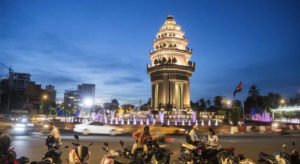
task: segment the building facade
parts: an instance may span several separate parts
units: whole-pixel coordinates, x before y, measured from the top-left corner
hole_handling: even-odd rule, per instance
[[[10,74],[10,80],[11,84],[10,85],[11,89],[18,90],[25,90],[30,82],[30,77],[31,75],[27,73],[14,73],[14,72]]]
[[[51,85],[46,85],[45,90],[46,91],[49,93],[49,99],[51,103],[52,104],[56,104],[56,93],[55,86],[54,86],[50,84]]]
[[[78,85],[78,94],[79,94],[82,101],[85,99],[88,99],[86,98],[94,100],[95,98],[95,84],[81,84],[83,85]]]
[[[184,37],[184,33],[179,25],[177,25],[173,17],[169,15],[160,30],[156,35],[156,39],[154,39],[153,43],[153,47],[154,51],[151,50],[150,54],[151,64],[147,64],[147,71],[150,77],[152,86],[152,91],[151,108],[154,110],[168,110],[175,109],[190,110],[190,78],[195,70],[195,63],[190,61],[192,54],[192,50],[187,47],[188,43],[188,39]]]

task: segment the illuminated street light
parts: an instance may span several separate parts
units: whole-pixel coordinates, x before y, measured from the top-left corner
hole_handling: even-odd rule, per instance
[[[281,106],[282,105],[286,103],[285,99],[281,99],[280,102]]]
[[[83,100],[85,101],[83,102],[85,106],[90,107],[93,105],[93,100],[91,98],[87,98]]]
[[[45,96],[44,94],[42,98],[45,100],[49,97],[45,94]]]
[[[226,102],[228,106],[231,105],[231,100],[227,100]]]

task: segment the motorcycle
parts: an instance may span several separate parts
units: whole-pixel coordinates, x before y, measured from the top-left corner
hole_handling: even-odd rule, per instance
[[[102,149],[106,152],[103,158],[102,159],[100,164],[131,164],[133,162],[133,158],[128,157],[132,154],[129,154],[128,154],[119,150],[116,151],[112,150],[109,149],[109,146],[107,142],[104,143],[105,147],[102,147]],[[129,149],[128,152],[129,153]]]
[[[289,159],[291,164],[300,164],[299,154],[297,150],[295,148],[295,142],[292,142],[292,146],[291,150],[289,154]]]
[[[55,140],[53,136],[48,136],[46,140],[47,151],[44,155],[42,159],[42,161],[38,162],[34,161],[30,163],[32,164],[60,164],[62,162],[60,158],[62,153],[62,151],[60,147],[58,142]],[[51,142],[48,141],[51,140]]]
[[[275,152],[274,155],[270,155],[263,152],[260,152],[259,155],[259,161],[261,162],[265,162],[269,164],[290,164],[290,160],[289,157],[290,157],[289,153],[285,151],[286,147],[286,144],[283,144],[282,149],[282,150],[279,154]]]
[[[8,151],[8,155],[0,155],[0,163],[11,163],[11,162],[15,164],[24,164],[29,163],[29,159],[27,157],[23,157],[23,156],[17,159],[16,158],[16,154],[13,147],[10,147]]]
[[[211,149],[207,149],[206,138],[202,136],[201,142],[197,143],[196,145],[188,140],[188,135],[187,138],[187,143],[182,143],[181,148],[179,153],[180,155],[178,159],[183,163],[185,164],[204,163],[237,163],[238,159],[234,156],[234,149],[233,147],[229,148],[222,148],[218,150]]]
[[[69,156],[66,162],[68,164],[88,164],[88,162],[91,156],[91,154],[88,148],[88,147],[93,145],[93,143],[91,141],[89,145],[85,146],[81,146],[79,142],[79,138],[78,135],[74,135],[74,137],[77,141],[77,143],[74,143],[72,142],[73,147],[70,149]],[[68,148],[68,146],[64,147],[67,148]]]

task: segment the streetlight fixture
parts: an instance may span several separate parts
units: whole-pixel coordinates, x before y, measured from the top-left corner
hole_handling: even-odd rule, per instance
[[[280,102],[281,105],[283,105],[287,102],[286,101],[285,99],[281,99]]]
[[[42,98],[45,100],[48,98],[48,95],[45,94],[45,96],[44,94]]]

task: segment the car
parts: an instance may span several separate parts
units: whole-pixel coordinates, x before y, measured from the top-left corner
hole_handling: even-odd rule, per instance
[[[123,134],[124,132],[124,128],[122,128],[115,126],[105,124],[101,122],[93,121],[89,122],[80,124],[76,124],[74,127],[73,131],[78,133],[82,133],[83,135],[94,134],[107,134],[112,135]]]
[[[13,128],[15,125],[16,124],[5,117],[0,116],[0,132],[3,132],[11,134],[13,133]]]
[[[168,126],[167,124],[162,124],[160,125],[154,125],[150,126],[150,132],[153,133],[160,133],[166,135],[170,135],[177,134],[175,135],[185,134],[185,129],[172,126]]]

